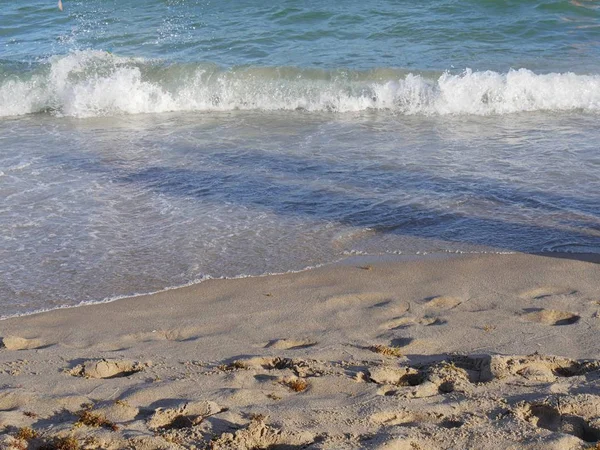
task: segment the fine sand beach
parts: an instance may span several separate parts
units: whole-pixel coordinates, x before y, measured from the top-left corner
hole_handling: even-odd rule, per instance
[[[597,260],[569,255],[494,254],[385,260],[353,258],[338,264],[293,274],[229,280],[211,280],[189,287],[102,304],[54,311],[1,321],[0,382],[1,448],[83,448],[338,449],[416,449],[499,448],[560,449],[597,448],[600,437],[600,267]]]

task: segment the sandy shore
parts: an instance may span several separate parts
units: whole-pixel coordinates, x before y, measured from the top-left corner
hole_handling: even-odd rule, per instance
[[[233,280],[211,280],[195,286],[104,304],[49,312],[0,322],[0,427],[2,448],[75,448],[360,449],[510,448],[561,449],[595,448],[600,437],[600,269],[597,261],[515,254],[467,256],[400,261],[349,260],[344,263],[295,274]]]

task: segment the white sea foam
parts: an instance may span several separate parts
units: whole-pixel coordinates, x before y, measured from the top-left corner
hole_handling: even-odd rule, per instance
[[[530,111],[564,111],[579,110],[595,112],[600,110],[600,75],[579,75],[572,73],[537,74],[527,69],[511,70],[505,74],[491,71],[475,72],[468,69],[460,74],[443,73],[439,76],[406,73],[385,69],[361,72],[313,70],[309,69],[244,67],[226,70],[207,64],[166,66],[134,58],[125,58],[99,51],[78,51],[65,56],[55,57],[34,73],[6,77],[0,83],[0,116],[12,116],[49,111],[59,115],[85,117],[177,111],[290,110],[349,112],[368,110],[385,110],[401,114],[443,115],[448,114],[470,114],[479,115],[502,114]]]

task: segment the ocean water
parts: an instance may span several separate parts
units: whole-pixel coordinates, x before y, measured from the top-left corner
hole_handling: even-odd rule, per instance
[[[284,1],[130,0],[64,0],[62,13],[51,0],[3,1],[0,19],[0,317],[159,290],[212,277],[231,277],[298,270],[356,254],[407,254],[463,252],[600,252],[600,3],[589,0]]]

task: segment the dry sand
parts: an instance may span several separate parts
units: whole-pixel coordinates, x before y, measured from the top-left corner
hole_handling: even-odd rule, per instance
[[[515,254],[372,262],[357,260],[295,274],[233,280],[211,280],[195,286],[99,305],[54,311],[0,322],[0,427],[2,448],[107,448],[324,449],[495,449],[499,448],[562,449],[597,448],[600,433],[600,265],[593,261]]]

